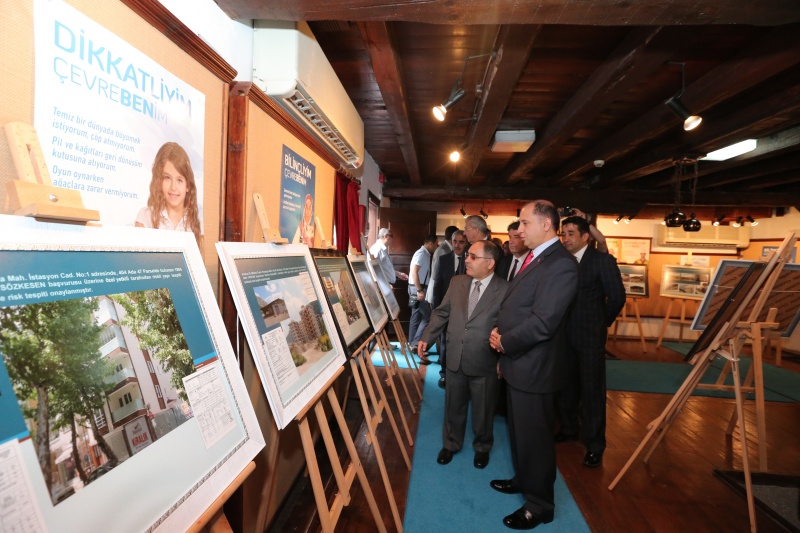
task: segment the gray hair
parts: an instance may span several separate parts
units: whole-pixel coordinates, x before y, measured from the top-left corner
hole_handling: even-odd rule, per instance
[[[490,232],[486,223],[485,219],[480,216],[476,215],[471,215],[465,219],[465,225],[469,226],[481,232],[487,237],[490,233]]]

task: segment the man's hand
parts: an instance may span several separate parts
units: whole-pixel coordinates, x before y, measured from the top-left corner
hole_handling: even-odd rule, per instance
[[[396,277],[397,279],[404,280],[408,280],[408,275],[402,272],[395,271]]]
[[[424,300],[425,298],[425,290],[421,289],[417,289],[417,299],[420,300]]]
[[[427,345],[427,343],[421,340],[419,342],[418,340],[417,350],[417,354],[421,356],[426,353]]]
[[[498,332],[496,326],[492,331],[490,335],[490,346],[498,352],[505,353],[502,347],[501,342],[501,336]]]

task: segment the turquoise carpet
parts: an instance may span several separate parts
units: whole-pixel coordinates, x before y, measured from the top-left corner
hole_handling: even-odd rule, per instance
[[[671,363],[640,361],[606,360],[607,390],[671,394],[676,393],[691,371],[693,367],[687,363]],[[763,363],[765,397],[766,401],[789,402],[800,402],[800,374],[783,369],[767,363]],[[701,383],[714,383],[720,374],[726,360],[718,356],[702,379]],[[700,390],[696,390],[692,395],[728,398],[734,398],[734,392]],[[692,345],[688,343],[670,343],[664,342],[663,346],[685,354]],[[752,360],[748,358],[742,358],[740,364],[742,376],[746,374]],[[732,376],[729,375],[725,383],[729,385],[733,385]],[[751,399],[755,396],[751,394],[747,397]]]
[[[513,477],[506,422],[504,417],[496,416],[494,432],[495,440],[488,466],[482,470],[473,467],[472,434],[469,421],[465,441],[465,448],[455,455],[449,465],[438,465],[436,458],[442,446],[442,424],[444,409],[444,391],[437,386],[439,367],[435,364],[428,367],[424,387],[424,395],[414,449],[413,463],[404,523],[406,533],[453,532],[461,533],[484,532],[509,532],[502,522],[503,517],[518,509],[524,502],[522,495],[504,495],[490,488],[489,483],[492,479],[505,479]],[[555,521],[538,527],[534,531],[579,533],[590,531],[569,490],[559,473],[555,487]],[[401,355],[397,360],[406,363]]]
[[[399,343],[395,342],[391,342],[391,344],[394,349],[394,355],[399,368],[409,368],[406,358],[401,352],[399,347]],[[372,354],[372,361],[375,366],[384,366],[383,360],[380,352],[376,346],[374,351]],[[434,355],[429,357],[434,362],[438,361],[438,356]],[[421,359],[414,354],[414,357],[419,367]],[[435,366],[439,367],[434,363],[431,364]]]

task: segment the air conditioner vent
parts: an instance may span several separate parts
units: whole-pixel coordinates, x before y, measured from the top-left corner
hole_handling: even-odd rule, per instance
[[[745,226],[737,228],[730,226],[714,226],[709,223],[704,223],[699,232],[685,232],[682,227],[676,228],[669,228],[659,224],[655,225],[655,238],[654,247],[671,248],[696,248],[723,253],[736,253],[737,249],[748,248],[750,240],[750,228]]]

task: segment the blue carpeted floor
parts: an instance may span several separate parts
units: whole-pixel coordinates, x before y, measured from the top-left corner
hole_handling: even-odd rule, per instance
[[[448,465],[438,465],[436,458],[442,446],[442,424],[444,408],[444,391],[437,386],[439,366],[435,363],[428,367],[424,387],[424,394],[414,449],[413,463],[404,522],[406,533],[451,532],[465,533],[480,532],[510,532],[502,523],[503,517],[519,508],[524,502],[520,495],[505,495],[490,489],[489,482],[493,479],[505,479],[513,477],[507,428],[505,418],[496,416],[494,432],[495,440],[489,464],[483,471],[473,467],[472,433],[468,423],[465,447]],[[575,533],[590,531],[567,487],[559,473],[555,486],[556,514],[554,522],[537,527],[536,531],[568,532]],[[405,360],[396,350],[395,355],[400,366],[405,366]],[[382,363],[379,353],[373,360]]]
[[[675,394],[693,368],[689,363],[671,363],[640,361],[606,360],[608,390],[671,394]],[[791,402],[800,401],[800,374],[783,369],[767,363],[763,363],[765,397],[766,401]],[[718,356],[700,382],[704,383],[715,383],[726,361]],[[700,390],[696,389],[693,395],[729,398],[734,398],[734,392]],[[664,346],[684,354],[692,345],[687,343],[665,343]],[[748,358],[742,358],[740,363],[741,373],[745,375],[752,360]],[[725,384],[732,385],[732,377],[729,375]]]

